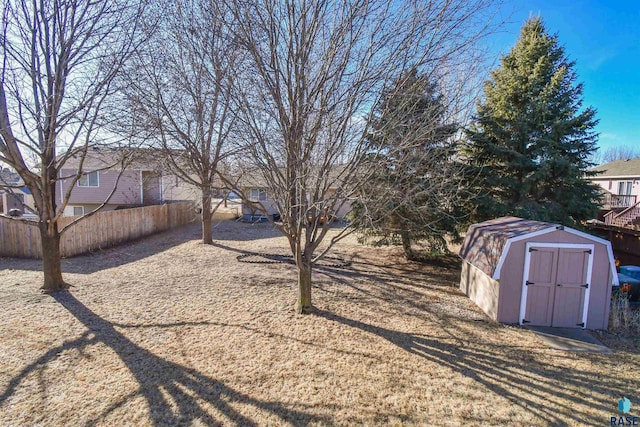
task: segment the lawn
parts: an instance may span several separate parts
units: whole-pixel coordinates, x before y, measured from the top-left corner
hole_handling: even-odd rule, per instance
[[[237,256],[245,251],[286,254],[286,241],[267,224],[251,225],[225,220],[214,228],[215,245],[200,245],[198,224],[152,236],[138,242],[62,261],[66,280],[73,285],[69,293],[52,296],[40,294],[40,263],[32,260],[0,259],[0,425],[92,426],[97,425],[488,425],[609,425],[609,417],[618,415],[617,402],[623,395],[631,399],[633,415],[640,406],[640,340],[601,333],[600,338],[615,352],[611,354],[576,354],[547,349],[533,333],[523,328],[492,323],[457,287],[460,265],[453,257],[432,265],[404,261],[396,248],[367,248],[351,240],[339,244],[333,254],[353,261],[350,267],[337,269],[330,259],[315,271],[313,295],[316,314],[300,316],[294,313],[296,271],[289,263],[263,264],[238,262]]]

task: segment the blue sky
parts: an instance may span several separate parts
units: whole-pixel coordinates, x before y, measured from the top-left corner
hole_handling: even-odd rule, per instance
[[[590,105],[597,109],[600,122],[596,129],[600,134],[599,146],[603,149],[618,145],[640,148],[640,3],[636,0],[591,0],[585,1],[555,0],[506,0],[502,10],[503,18],[509,20],[500,33],[492,37],[492,46],[497,52],[507,53],[517,40],[522,23],[531,15],[540,15],[550,33],[557,33],[568,57],[575,62],[579,81],[584,84],[584,106]]]

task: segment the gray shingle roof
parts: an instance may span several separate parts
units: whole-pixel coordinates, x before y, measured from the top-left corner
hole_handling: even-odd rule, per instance
[[[592,171],[603,172],[594,178],[600,178],[618,176],[640,177],[640,158],[633,158],[635,159],[623,160],[618,160],[595,167],[591,169]]]

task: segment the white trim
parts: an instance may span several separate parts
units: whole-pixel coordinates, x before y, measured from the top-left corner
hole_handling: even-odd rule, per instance
[[[606,240],[593,235],[576,230],[571,228],[565,227],[564,230],[572,234],[585,238],[590,239],[596,242],[603,244],[610,244],[610,242]]]
[[[586,287],[585,291],[582,320],[583,324],[583,329],[586,328],[587,322],[588,313],[590,296],[590,292],[593,286],[592,282],[593,262],[595,255],[595,248],[593,244],[592,246],[590,255],[589,253],[587,272],[586,282],[589,286]]]
[[[540,230],[526,234],[521,235],[508,239],[502,251],[501,256],[498,263],[496,267],[492,278],[495,280],[499,280],[502,266],[509,251],[511,244],[518,241],[523,240],[552,232],[558,230],[555,226]]]
[[[612,176],[604,175],[599,175],[595,177],[589,177],[589,180],[595,180],[593,181],[603,180],[601,181],[614,180],[627,179],[638,180],[640,179],[640,175],[610,175]]]
[[[519,324],[523,325],[523,320],[526,313],[527,289],[526,283],[528,279],[530,270],[530,261],[531,255],[530,248],[537,247],[542,247],[564,249],[590,249],[587,268],[586,283],[590,285],[585,289],[585,294],[583,304],[582,317],[583,327],[586,329],[590,295],[590,291],[592,287],[592,283],[593,262],[595,254],[595,245],[591,244],[557,243],[550,243],[546,242],[542,243],[531,242],[527,242],[525,248],[525,265],[522,282],[522,291],[519,318]],[[554,303],[555,305],[555,296]]]
[[[593,235],[586,233],[570,228],[565,228],[565,231],[578,236],[589,239],[602,244],[606,246],[611,270],[612,274],[612,284],[619,287],[619,283],[617,275],[617,269],[615,265],[615,261],[612,249],[611,242]]]
[[[613,253],[611,244],[608,241],[607,250],[610,262],[610,266],[612,275],[612,285],[615,286],[619,286],[619,280],[616,267]]]
[[[140,180],[139,185],[140,183],[140,204],[142,204],[144,203],[143,198],[144,197],[143,192],[143,172],[141,169],[139,172]]]
[[[530,267],[530,255],[529,248],[530,243],[527,243],[525,249],[525,262],[522,282],[521,285],[521,299],[518,323],[522,326],[526,310],[527,296],[527,288],[526,283],[528,279],[529,275]]]
[[[163,176],[161,173],[159,176],[160,194],[160,202],[163,203],[164,203],[164,183]]]
[[[492,277],[495,281],[500,279],[501,270],[505,261],[506,257],[509,252],[511,244],[515,242],[546,234],[555,231],[565,231],[571,234],[602,244],[606,246],[609,259],[609,263],[612,274],[612,284],[616,286],[619,285],[611,243],[604,239],[571,228],[558,225],[526,234],[521,235],[508,239],[503,249],[498,263]]]

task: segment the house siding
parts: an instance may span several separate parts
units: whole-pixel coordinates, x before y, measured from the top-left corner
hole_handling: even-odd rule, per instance
[[[632,182],[631,196],[632,195],[636,196],[636,201],[640,201],[640,177],[617,178],[613,179],[603,177],[601,178],[592,178],[591,181],[612,194],[619,195],[619,186],[621,182]]]
[[[98,187],[81,187],[76,184],[73,189],[69,200],[69,204],[78,206],[80,205],[101,204],[106,200],[118,181],[117,189],[109,201],[109,205],[132,205],[141,204],[140,195],[140,176],[139,171],[124,171],[118,182],[119,172],[115,171],[106,170],[104,171],[98,171],[99,181]],[[60,180],[60,198],[61,200],[71,184],[71,179]],[[60,175],[65,176],[75,173],[75,170],[63,170]]]
[[[260,201],[260,202],[267,211],[268,215],[272,216],[279,213],[277,206],[274,200],[268,192],[266,194],[266,200]],[[259,209],[253,208],[246,203],[242,201],[242,214],[244,217],[259,216],[264,216],[264,213]],[[248,195],[253,187],[249,187],[247,188],[243,188],[243,192]]]
[[[149,205],[158,204],[162,203],[162,199],[160,177],[159,173],[142,171],[143,194],[143,198],[142,203],[145,205]]]
[[[195,186],[184,181],[175,175],[163,175],[161,179],[162,185],[161,184],[162,196],[163,201],[169,201],[173,202],[178,201],[192,201],[201,204],[201,190]]]
[[[332,207],[337,208],[337,212],[334,214],[337,219],[344,219],[351,211],[351,200],[338,199],[340,200],[336,200]],[[267,199],[261,202],[266,209],[269,215],[279,214],[275,201],[267,191]],[[244,217],[257,216],[261,216],[264,214],[258,209],[254,209],[244,202],[242,202],[242,213]],[[334,202],[331,198],[335,195],[335,190],[330,189],[327,193],[327,198],[330,200],[330,204]],[[257,189],[257,187],[245,187],[241,190],[248,196],[251,190],[252,189]]]

